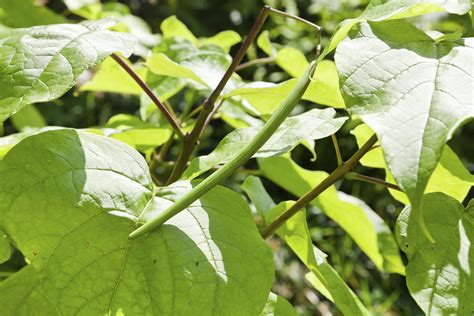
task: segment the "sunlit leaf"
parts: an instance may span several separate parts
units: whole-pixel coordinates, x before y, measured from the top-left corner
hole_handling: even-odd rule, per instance
[[[388,226],[377,214],[361,201],[355,198],[339,192],[332,186],[310,203],[320,210],[345,230],[348,234],[368,257],[374,262],[379,270],[404,274],[404,267],[398,252],[398,248],[394,238]],[[260,168],[265,177],[296,196],[300,196],[312,189],[328,176],[327,172],[319,171],[311,171],[300,167],[287,156],[258,159]]]
[[[276,232],[295,253],[321,283],[326,291],[330,294],[337,307],[346,315],[370,315],[368,311],[333,268],[329,265],[325,259],[326,255],[313,245],[306,221],[306,210],[301,210],[279,228]],[[289,208],[295,202],[287,201],[279,204],[274,208],[270,210],[266,217],[266,222],[271,223],[283,212]]]
[[[107,21],[99,21],[86,23],[43,26],[21,29],[0,29],[0,87],[0,121],[3,121],[27,104],[52,100],[61,96],[73,86],[77,77],[85,70],[100,63],[109,55],[114,52],[120,52],[127,56],[131,54],[135,41],[129,35],[108,31],[106,28],[112,25]]]
[[[21,308],[27,314],[35,313],[40,305],[50,303],[55,309],[53,315],[82,313],[91,315],[122,314],[231,314],[237,310],[246,315],[257,314],[261,312],[267,300],[274,276],[271,251],[258,234],[246,202],[237,194],[222,187],[216,187],[159,229],[137,240],[129,240],[128,235],[139,222],[144,222],[163,210],[193,187],[189,182],[180,182],[156,192],[151,181],[147,164],[140,154],[129,147],[112,139],[72,130],[59,130],[46,132],[29,137],[13,148],[0,163],[0,175],[3,180],[0,184],[0,222],[4,230],[27,259],[37,275],[21,282],[0,282],[0,300],[5,309],[12,309],[17,303],[4,300],[4,293],[22,293],[25,286],[35,289],[37,283],[43,296],[31,300],[26,296]],[[11,278],[21,278],[23,271]]]
[[[302,114],[287,118],[265,144],[252,157],[269,157],[281,155],[292,150],[297,145],[306,140],[312,140],[326,137],[336,132],[342,125],[346,119],[345,117],[335,118],[336,112],[332,109],[318,110],[320,109],[314,109]],[[192,179],[215,166],[230,161],[238,152],[235,148],[242,148],[248,144],[260,130],[259,126],[254,128],[247,128],[237,129],[228,134],[217,146],[214,151],[207,155],[198,157],[192,160],[190,165],[183,174],[183,179]]]
[[[381,144],[389,170],[399,185],[404,189],[415,209],[419,207],[423,193],[430,177],[439,161],[446,142],[458,126],[474,115],[474,100],[472,96],[472,87],[474,83],[474,42],[472,38],[453,41],[436,42],[423,32],[409,24],[396,21],[380,23],[362,23],[358,31],[338,47],[336,54],[336,63],[342,79],[342,90],[349,112],[360,116],[368,126],[376,132]]]

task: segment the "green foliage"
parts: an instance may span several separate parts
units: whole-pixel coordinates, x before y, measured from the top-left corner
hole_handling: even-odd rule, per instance
[[[347,198],[347,196],[337,191],[335,187],[331,187],[310,203],[321,210],[330,218],[344,229],[347,233],[375,264],[380,269],[386,271],[403,274],[404,268],[398,253],[396,243],[388,227],[380,217],[366,205],[354,198]],[[293,194],[297,196],[302,195],[324,179],[328,174],[322,171],[312,171],[304,169],[299,166],[288,157],[283,156],[271,158],[259,159],[259,165],[264,175],[269,179]],[[278,173],[273,171],[278,169]]]
[[[210,315],[272,315],[323,314],[329,312],[347,315],[418,314],[416,303],[426,315],[470,315],[474,309],[473,276],[474,210],[472,160],[473,75],[472,2],[468,0],[365,0],[345,2],[300,0],[266,1],[285,13],[270,12],[264,30],[249,31],[258,8],[252,1],[228,1],[225,6],[241,8],[224,14],[199,12],[209,3],[172,1],[157,8],[153,2],[105,2],[94,0],[71,0],[45,5],[29,0],[0,0],[0,265],[0,315]],[[242,28],[203,33],[207,21],[228,17]],[[321,43],[315,41],[315,28],[289,17],[294,13],[324,26]],[[253,41],[248,50],[236,53],[241,33]],[[314,58],[314,49],[322,43],[324,51]],[[232,73],[228,71],[233,60],[240,63]],[[228,77],[224,88],[217,84]]]
[[[433,246],[423,235],[418,225],[413,224],[414,218],[411,213],[411,207],[406,207],[400,215],[398,223],[401,247],[408,255],[409,263],[406,270],[408,287],[413,296],[425,313],[429,315],[445,314],[470,315],[474,309],[473,291],[474,279],[471,274],[474,267],[474,254],[470,248],[474,239],[474,208],[466,208],[454,199],[442,193],[431,193],[424,196],[425,222],[437,242]]]
[[[336,112],[332,109],[328,109],[322,110],[314,109],[302,114],[287,118],[265,144],[252,156],[255,158],[278,156],[290,151],[299,144],[304,141],[320,139],[329,136],[339,130],[346,118],[334,118]],[[255,127],[250,127],[235,130],[227,135],[217,146],[213,152],[205,156],[194,158],[182,176],[187,179],[192,179],[215,166],[225,163],[229,161],[236,156],[235,147],[242,148],[249,144],[261,128]]]
[[[184,213],[166,224],[166,228],[148,235],[145,239],[131,241],[126,237],[137,223],[146,221],[191,188],[190,183],[180,182],[157,193],[154,189],[144,159],[132,149],[116,141],[86,133],[69,130],[61,130],[41,133],[26,139],[9,152],[0,165],[0,173],[6,181],[2,186],[0,200],[10,206],[1,212],[2,227],[29,261],[38,277],[37,285],[59,313],[111,313],[139,314],[151,312],[208,314],[212,311],[227,315],[237,308],[244,314],[255,314],[262,310],[273,280],[272,254],[259,236],[250,216],[250,209],[239,195],[221,187],[216,187]],[[0,292],[19,291],[30,286],[5,283],[0,286]],[[16,300],[22,300],[23,295],[17,295]],[[28,220],[33,215],[35,222]],[[22,186],[30,188],[24,192]],[[93,291],[90,286],[93,279]]]
[[[0,84],[2,88],[0,95],[0,121],[3,121],[26,105],[37,102],[44,102],[58,98],[70,89],[79,75],[85,70],[99,63],[112,53],[119,51],[128,56],[132,53],[135,40],[126,35],[109,31],[105,29],[111,26],[110,21],[104,21],[95,22],[86,22],[79,24],[40,26],[22,29],[0,29],[0,54],[2,58],[0,62]]]

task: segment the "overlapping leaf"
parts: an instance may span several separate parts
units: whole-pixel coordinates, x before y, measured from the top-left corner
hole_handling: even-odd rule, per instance
[[[394,21],[379,23],[362,23],[358,31],[339,46],[336,52],[336,64],[341,74],[343,95],[350,112],[361,116],[367,125],[376,132],[382,146],[388,167],[398,184],[404,189],[415,209],[417,210],[428,181],[439,160],[446,142],[458,126],[474,115],[474,101],[472,89],[474,82],[474,39],[449,40],[437,42],[410,24]]]
[[[474,176],[466,168],[453,150],[447,144],[443,150],[438,164],[434,170],[429,180],[425,191],[426,193],[435,192],[442,192],[462,202],[474,184]],[[393,177],[388,169],[384,159],[382,148],[378,147],[369,152],[361,159],[361,163],[365,166],[375,168],[381,168],[386,169],[386,181],[393,182]],[[361,124],[352,131],[359,146],[362,146],[373,133],[367,125]],[[402,192],[389,189],[389,192],[399,201],[405,204],[410,204],[407,196]]]
[[[471,248],[474,241],[474,208],[470,206],[466,209],[456,200],[442,193],[430,193],[425,196],[423,205],[424,209],[423,215],[427,226],[437,244],[432,244],[422,233],[419,226],[411,214],[410,207],[406,207],[400,216],[397,223],[400,236],[401,247],[407,254],[410,260],[406,270],[407,284],[410,292],[420,306],[427,315],[471,315],[474,308],[474,278],[473,274],[474,266],[474,253]]]
[[[0,225],[31,264],[12,278],[12,282],[1,282],[0,287],[2,309],[13,310],[17,308],[27,314],[114,314],[233,314],[237,309],[241,315],[259,314],[266,302],[273,279],[272,253],[258,234],[246,203],[239,195],[225,188],[217,187],[157,230],[137,240],[130,241],[127,236],[136,226],[137,222],[144,222],[166,208],[193,186],[188,182],[180,182],[156,192],[152,184],[145,161],[136,151],[121,143],[107,138],[73,130],[59,130],[46,132],[29,137],[13,148],[0,164],[0,174],[3,180],[0,186]],[[48,305],[48,301],[55,310],[38,310],[39,304]],[[26,294],[12,298],[8,293]],[[40,285],[41,291],[35,291],[36,285]]]
[[[335,222],[343,228],[361,249],[375,264],[379,270],[404,274],[404,269],[395,240],[389,228],[381,218],[363,202],[355,198],[336,191],[335,187],[330,187],[310,203],[321,210]],[[300,196],[313,188],[329,175],[322,171],[311,171],[300,167],[287,156],[258,159],[261,170],[267,178],[294,195]]]
[[[74,84],[76,78],[85,70],[101,62],[111,53],[120,52],[127,56],[132,53],[135,42],[133,38],[128,35],[109,31],[105,28],[111,26],[110,21],[98,21],[91,23],[50,25],[19,29],[0,29],[0,87],[0,121],[3,121],[27,104],[52,100],[61,96]]]
[[[330,298],[345,315],[370,315],[365,307],[337,273],[326,261],[326,255],[313,245],[307,225],[306,220],[306,210],[301,210],[290,219],[282,226],[276,232],[288,245],[296,254],[308,268],[324,288],[323,293],[330,293]],[[273,222],[279,215],[290,207],[294,202],[289,201],[281,203],[269,211],[265,219],[269,223]]]
[[[379,21],[408,18],[435,12],[445,12],[462,15],[468,13],[472,7],[472,1],[468,0],[393,0],[372,0],[360,17],[353,19],[349,19],[341,22],[337,30],[333,35],[320,57],[323,58],[335,49],[353,27],[360,22],[369,21]]]
[[[265,144],[258,151],[253,157],[268,157],[280,155],[292,150],[297,145],[305,140],[313,140],[323,138],[335,133],[342,125],[346,119],[345,117],[335,118],[336,113],[334,109],[328,109],[323,110],[314,109],[299,115],[287,118],[278,129]],[[237,153],[235,148],[242,148],[248,144],[254,137],[259,132],[260,128],[257,127],[253,128],[247,128],[237,129],[228,134],[217,146],[214,151],[207,155],[193,159],[183,175],[185,179],[191,179],[219,164],[230,161]]]

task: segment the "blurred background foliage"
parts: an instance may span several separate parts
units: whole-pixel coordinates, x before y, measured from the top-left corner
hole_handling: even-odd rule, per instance
[[[248,32],[264,4],[301,17],[322,26],[324,30],[322,42],[323,46],[342,20],[359,16],[369,1],[365,0],[225,0],[129,0],[125,1],[102,1],[107,7],[108,15],[131,15],[142,18],[150,29],[136,21],[137,29],[144,28],[140,41],[152,45],[160,40],[160,25],[168,16],[175,15],[198,37],[209,37],[223,30],[233,30],[243,36]],[[308,222],[314,243],[327,254],[330,263],[375,315],[418,315],[422,314],[408,292],[402,276],[380,272],[344,231],[313,206],[308,211]],[[110,93],[82,92],[73,89],[57,101],[36,105],[42,116],[37,119],[37,126],[50,125],[83,128],[93,126],[103,126],[114,114],[125,113],[139,115],[140,107],[140,97]],[[302,315],[338,315],[339,313],[331,303],[318,294],[304,278],[307,270],[282,242],[275,238],[269,241],[275,250],[277,278],[273,291],[288,299]],[[316,32],[308,26],[280,16],[272,15],[264,27],[276,48],[286,46],[295,47],[309,57],[314,53],[316,45]],[[18,19],[14,13],[1,10],[13,4],[20,10],[21,6],[34,6],[39,10],[52,10],[41,13],[53,23],[69,20],[79,21],[84,18],[70,12],[64,1],[50,0],[0,0],[0,22],[10,27],[27,27],[38,23],[38,16]],[[354,181],[345,180],[338,184],[340,190],[362,199],[383,218],[394,229],[393,225],[403,206],[390,195],[385,188]],[[331,172],[337,165],[332,142],[328,138],[316,142],[317,161],[313,161],[311,153],[301,145],[292,152],[293,159],[305,168]],[[415,23],[421,28],[449,32],[463,28],[465,33],[472,33],[470,19],[465,17],[450,17],[446,14],[432,14],[415,19]],[[472,143],[474,136],[474,122],[464,125],[449,143],[470,171],[474,171],[474,150]],[[261,64],[238,73],[245,79],[279,82],[290,77],[274,64]],[[199,148],[199,154],[207,154],[232,129],[220,120],[214,120],[207,131]],[[354,138],[349,132],[360,122],[350,119],[337,134],[343,157],[347,158],[358,148]],[[177,111],[182,111],[188,103],[197,104],[206,96],[184,89],[168,100]],[[276,202],[296,198],[265,179],[264,185]],[[16,270],[25,263],[17,252],[2,268]],[[359,166],[356,171],[374,177],[384,178],[384,171],[380,169],[370,169]],[[238,191],[242,191],[239,185],[247,175],[239,173],[226,183]],[[3,133],[8,135],[16,132],[21,123],[11,120],[6,122]],[[253,45],[247,54],[249,59],[266,57],[265,53]],[[170,160],[177,156],[179,146],[173,146],[168,153]],[[105,14],[91,10],[81,14],[99,18]],[[239,46],[235,45],[230,52],[231,56]],[[308,107],[307,103],[300,107],[299,112]],[[255,168],[256,164],[251,162],[246,167]],[[157,172],[169,172],[165,166]],[[474,197],[472,190],[466,200]]]

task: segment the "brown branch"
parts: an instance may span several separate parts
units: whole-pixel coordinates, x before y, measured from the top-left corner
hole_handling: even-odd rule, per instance
[[[265,228],[261,235],[265,239],[269,237],[281,226],[300,210],[303,208],[328,188],[341,179],[349,172],[351,171],[360,160],[370,149],[377,141],[375,133],[350,159],[337,168],[317,186],[303,195],[287,210],[283,213],[273,222]]]
[[[381,185],[386,187],[392,189],[403,192],[403,191],[398,185],[391,183],[385,181],[380,179],[360,174],[353,172],[349,172],[344,176],[348,179],[358,180],[361,181],[378,185]]]
[[[110,56],[134,79],[134,80],[142,89],[148,96],[162,113],[180,138],[184,136],[184,134],[179,124],[176,119],[173,115],[168,109],[158,98],[151,89],[139,76],[119,55],[114,53]]]

